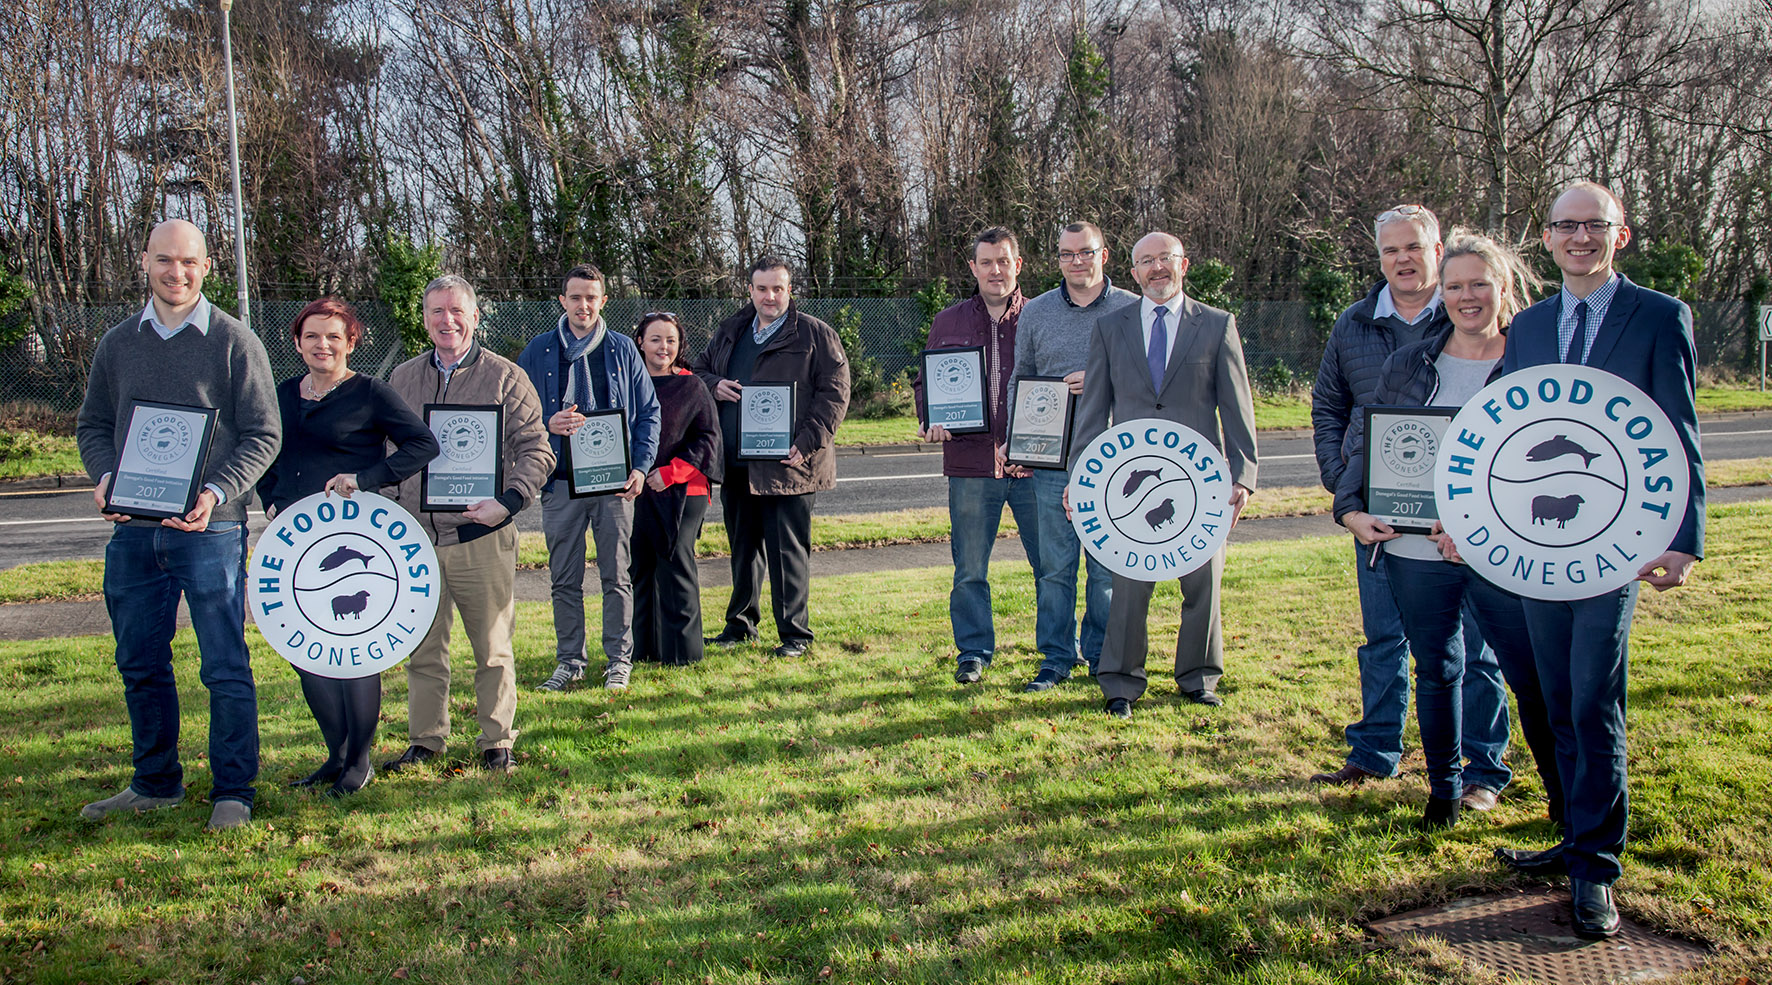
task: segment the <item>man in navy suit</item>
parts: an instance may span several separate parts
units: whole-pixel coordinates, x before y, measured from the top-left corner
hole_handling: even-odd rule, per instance
[[[1632,283],[1614,270],[1614,254],[1631,240],[1620,201],[1604,186],[1582,181],[1566,188],[1554,202],[1542,236],[1563,277],[1562,290],[1519,314],[1510,325],[1504,371],[1554,363],[1580,363],[1615,374],[1646,392],[1672,419],[1689,460],[1691,497],[1670,550],[1643,565],[1637,578],[1659,591],[1681,586],[1703,551],[1704,486],[1695,407],[1695,352],[1690,309],[1679,300]],[[1584,937],[1605,938],[1617,933],[1619,918],[1611,896],[1627,831],[1625,715],[1628,638],[1639,586],[1634,584],[1597,597],[1569,602],[1525,601],[1526,617],[1552,725],[1567,806],[1562,843],[1544,852],[1497,849],[1497,857],[1515,869],[1540,874],[1567,872],[1570,878],[1575,930]]]

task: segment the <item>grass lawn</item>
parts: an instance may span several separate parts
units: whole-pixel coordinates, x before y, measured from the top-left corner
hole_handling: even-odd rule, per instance
[[[1486,983],[1497,979],[1441,962],[1428,950],[1377,947],[1360,922],[1381,914],[1521,883],[1488,859],[1496,845],[1547,845],[1551,830],[1523,742],[1510,754],[1518,779],[1496,811],[1434,838],[1413,829],[1426,793],[1418,756],[1405,760],[1406,776],[1350,790],[1318,791],[1302,778],[1341,759],[1340,728],[1356,710],[1357,605],[1343,537],[1233,547],[1226,574],[1227,705],[1213,712],[1178,703],[1156,660],[1153,692],[1129,724],[1106,718],[1087,679],[1038,696],[1018,692],[1034,668],[1031,582],[1025,569],[998,570],[995,606],[1001,648],[983,686],[954,686],[944,570],[820,580],[814,587],[815,652],[805,661],[767,663],[760,648],[718,653],[694,669],[640,668],[630,692],[521,693],[519,771],[505,778],[458,771],[471,754],[473,683],[461,659],[453,698],[458,732],[448,767],[381,779],[343,804],[283,788],[321,754],[293,673],[249,631],[258,661],[264,765],[254,826],[205,835],[204,706],[191,633],[176,638],[190,798],[179,808],[92,825],[75,816],[79,805],[127,782],[129,733],[106,638],[0,644],[0,840],[0,982],[41,982],[663,982]],[[1753,504],[1712,510],[1710,555],[1687,590],[1642,599],[1632,654],[1633,825],[1619,901],[1629,916],[1718,945],[1702,981],[1769,980],[1772,930],[1772,720],[1764,697],[1772,687],[1772,506]],[[522,604],[517,617],[518,680],[531,685],[552,668],[552,637],[545,604]],[[403,746],[405,673],[387,673],[381,755]],[[1177,601],[1160,588],[1152,638],[1172,637]]]
[[[74,437],[20,428],[0,428],[0,480],[84,472]]]
[[[1699,412],[1734,412],[1772,409],[1772,391],[1760,392],[1756,380],[1755,384],[1738,386],[1730,385],[1701,386],[1697,392],[1697,404]]]

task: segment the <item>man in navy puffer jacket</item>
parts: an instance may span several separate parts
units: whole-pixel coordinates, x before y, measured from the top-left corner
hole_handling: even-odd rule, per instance
[[[1334,494],[1356,449],[1349,447],[1351,423],[1376,397],[1385,360],[1401,346],[1437,336],[1449,324],[1439,297],[1439,264],[1443,249],[1438,221],[1430,209],[1408,204],[1379,214],[1373,226],[1384,281],[1339,316],[1329,337],[1311,398],[1315,448],[1322,484]],[[1363,714],[1344,731],[1350,751],[1342,768],[1312,776],[1314,782],[1339,785],[1397,774],[1409,697],[1409,654],[1402,623],[1382,564],[1370,564],[1372,548],[1354,542],[1363,629],[1366,641],[1358,650]],[[1466,770],[1466,806],[1486,811],[1512,777],[1502,760],[1508,737],[1507,700],[1499,667],[1467,612],[1465,622],[1467,660],[1462,753],[1471,760]]]

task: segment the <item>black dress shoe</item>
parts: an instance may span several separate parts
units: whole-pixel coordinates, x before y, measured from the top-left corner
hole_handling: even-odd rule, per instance
[[[1369,779],[1383,779],[1376,774],[1351,763],[1347,763],[1339,769],[1332,772],[1321,772],[1313,775],[1309,778],[1312,783],[1335,786],[1348,785],[1357,785]]]
[[[514,768],[514,762],[510,748],[491,748],[483,751],[481,755],[482,767],[489,772],[502,773],[510,773]]]
[[[1055,670],[1043,669],[1037,673],[1035,678],[1023,687],[1024,693],[1035,693],[1051,689],[1064,681]]]
[[[328,762],[321,765],[319,769],[305,777],[288,782],[288,786],[292,788],[300,788],[311,787],[330,783],[338,778],[343,772],[343,765]]]
[[[724,630],[715,636],[704,638],[704,645],[728,648],[748,644],[756,641],[757,637],[755,634],[736,634],[728,630]]]
[[[1222,699],[1211,689],[1200,689],[1184,692],[1184,696],[1193,703],[1213,707],[1222,706]]]
[[[1496,848],[1493,853],[1496,859],[1512,870],[1529,876],[1544,877],[1566,875],[1567,868],[1561,844],[1541,851],[1506,848]]]
[[[389,773],[397,773],[409,767],[423,763],[437,757],[440,753],[423,746],[413,744],[398,758],[383,763],[382,770]]]
[[[1110,716],[1122,719],[1128,719],[1132,718],[1131,704],[1126,698],[1114,698],[1107,701],[1105,708],[1105,713]]]
[[[356,793],[368,785],[375,775],[374,768],[365,766],[359,775],[356,771],[350,770],[342,771],[336,782],[331,785],[326,792],[328,797],[339,798]]]
[[[1620,928],[1620,917],[1612,899],[1611,886],[1572,878],[1570,882],[1572,899],[1573,925],[1578,936],[1588,939],[1603,940],[1615,936]]]
[[[961,684],[977,683],[981,681],[984,666],[981,660],[974,659],[959,660],[954,677],[955,682]]]
[[[772,654],[773,658],[796,658],[804,656],[809,650],[811,644],[811,640],[791,640],[784,642],[773,649]]]
[[[1456,825],[1460,815],[1461,801],[1457,798],[1440,798],[1430,796],[1420,823],[1421,829],[1425,831],[1436,831],[1448,829]]]

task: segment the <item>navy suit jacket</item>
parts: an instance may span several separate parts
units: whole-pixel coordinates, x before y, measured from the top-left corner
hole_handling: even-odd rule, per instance
[[[1669,549],[1702,558],[1705,518],[1705,488],[1695,406],[1696,360],[1690,308],[1676,298],[1639,286],[1622,277],[1605,319],[1595,334],[1586,364],[1623,378],[1648,394],[1668,416],[1678,433],[1689,462],[1691,496],[1680,528]],[[1511,323],[1503,365],[1504,372],[1560,362],[1557,326],[1559,293],[1520,312]]]

